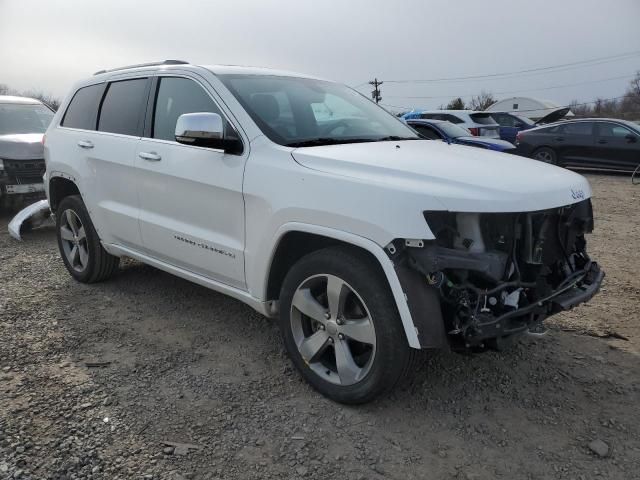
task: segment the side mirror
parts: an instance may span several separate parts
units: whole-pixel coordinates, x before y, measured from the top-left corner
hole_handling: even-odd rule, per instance
[[[180,115],[176,123],[175,134],[176,141],[183,144],[228,150],[231,144],[235,145],[237,140],[227,140],[225,134],[225,127],[222,118],[219,114],[207,112],[199,112],[197,113],[189,113]]]
[[[631,134],[628,134],[625,136],[627,143],[635,143],[637,142],[637,138],[636,136]]]

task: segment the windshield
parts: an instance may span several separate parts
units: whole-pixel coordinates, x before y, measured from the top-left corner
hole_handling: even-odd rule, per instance
[[[319,80],[294,77],[227,74],[218,76],[242,105],[265,135],[278,144],[294,147],[372,141],[419,139],[418,135],[401,121],[354,90],[340,84]]]
[[[40,104],[6,104],[0,103],[0,135],[15,134],[44,133],[53,117],[53,112],[45,106]]]
[[[447,121],[445,122],[438,123],[438,127],[443,130],[446,135],[451,138],[455,138],[462,137],[472,136],[470,132],[467,129],[451,123]]]

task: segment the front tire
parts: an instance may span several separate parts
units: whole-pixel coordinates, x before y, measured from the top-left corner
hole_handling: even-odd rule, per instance
[[[543,147],[534,151],[531,158],[553,165],[557,165],[557,156],[556,152],[552,149],[548,147]]]
[[[56,211],[56,229],[58,244],[61,256],[67,269],[74,279],[83,283],[93,283],[105,280],[111,276],[118,268],[119,258],[111,255],[103,248],[80,195],[72,195],[64,198],[60,203]]]
[[[395,303],[385,277],[369,257],[355,249],[347,247],[330,247],[307,255],[297,262],[288,273],[283,283],[280,299],[280,329],[288,353],[294,364],[308,382],[322,394],[338,402],[350,404],[365,403],[395,386],[411,367],[419,351],[409,348]]]

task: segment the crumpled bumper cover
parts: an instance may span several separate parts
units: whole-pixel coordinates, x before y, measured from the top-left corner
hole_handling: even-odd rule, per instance
[[[44,199],[30,205],[18,212],[10,222],[8,228],[10,235],[17,240],[21,240],[21,231],[22,227],[27,220],[31,221],[33,227],[40,225],[51,216],[51,213],[48,200]]]
[[[589,270],[579,286],[577,285],[571,289],[554,297],[551,301],[557,311],[569,310],[578,305],[589,301],[600,289],[605,273],[596,262],[592,262]]]

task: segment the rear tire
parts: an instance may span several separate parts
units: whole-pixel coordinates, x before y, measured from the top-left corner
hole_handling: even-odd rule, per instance
[[[534,151],[531,157],[536,160],[541,161],[548,164],[557,165],[557,156],[556,152],[552,149],[548,147],[543,147]]]
[[[286,275],[280,294],[280,329],[288,354],[305,379],[319,392],[335,401],[348,404],[358,404],[370,401],[382,393],[391,389],[410,371],[420,351],[409,347],[397,308],[386,279],[380,270],[367,255],[351,247],[330,247],[307,255],[297,262]]]
[[[72,195],[64,198],[60,203],[56,211],[56,231],[58,244],[61,256],[66,267],[73,278],[82,283],[94,283],[108,279],[118,268],[119,258],[111,255],[103,248],[80,195]]]

